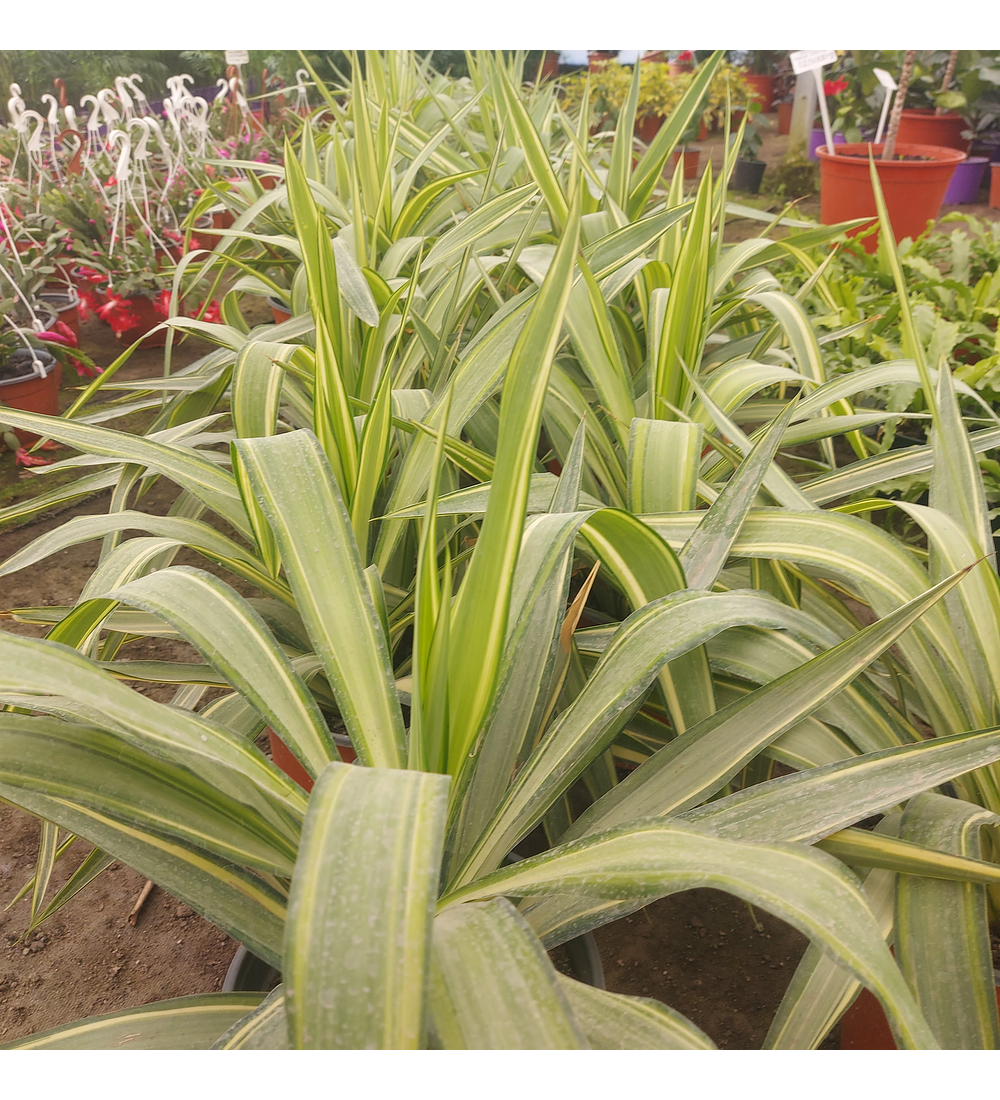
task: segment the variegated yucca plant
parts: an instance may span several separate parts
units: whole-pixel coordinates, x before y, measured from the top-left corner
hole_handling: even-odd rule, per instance
[[[31,899],[34,924],[117,857],[142,871],[283,971],[285,984],[271,996],[209,995],[62,1028],[27,1045],[298,1046],[326,1047],[711,1046],[694,1025],[655,1002],[603,993],[556,974],[544,950],[674,891],[709,884],[732,892],[798,926],[812,941],[768,1036],[768,1046],[816,1046],[863,984],[881,999],[901,1047],[997,1045],[985,893],[1000,880],[980,827],[995,824],[997,594],[977,470],[950,376],[915,360],[891,364],[894,378],[922,384],[935,420],[931,446],[837,467],[831,440],[843,434],[866,456],[861,430],[889,414],[846,404],[892,372],[829,379],[801,300],[823,290],[823,271],[807,253],[844,227],[723,247],[726,171],[685,200],[679,177],[659,196],[656,182],[713,69],[713,58],[635,169],[630,138],[635,92],[607,156],[548,99],[522,101],[503,65],[473,57],[475,128],[464,129],[440,82],[394,58],[354,79],[348,116],[332,96],[325,186],[311,128],[286,160],[286,180],[234,226],[231,249],[283,248],[302,263],[290,281],[294,320],[249,331],[231,297],[221,327],[175,318],[172,328],[211,334],[221,351],[110,409],[79,403],[66,420],[4,413],[14,426],[40,429],[111,469],[83,476],[83,488],[114,487],[109,513],[68,521],[0,566],[8,574],[68,545],[104,537],[101,563],[74,608],[22,611],[20,618],[55,624],[44,642],[0,634],[0,719],[0,795],[47,821]],[[873,502],[823,509],[900,471],[934,467],[927,564],[862,519]],[[204,657],[199,665],[128,661],[123,644],[147,633],[190,640]],[[268,725],[318,782],[309,799],[252,745]],[[62,827],[95,849],[47,906],[44,902]],[[101,418],[175,392],[142,438],[99,427]],[[167,518],[129,509],[131,490],[159,475],[182,489]],[[798,252],[814,277],[796,302],[765,273],[769,257]],[[169,564],[185,545],[263,593],[248,601],[215,575]],[[774,456],[789,444],[817,446],[811,477],[792,479]],[[120,683],[137,678],[178,685],[173,706],[157,704]],[[503,857],[541,824],[550,849],[508,868]],[[451,227],[423,213],[457,193],[468,212]],[[362,767],[340,765],[329,718],[342,722]],[[867,602],[879,619],[861,630],[834,590]],[[285,240],[247,227],[284,202]],[[408,194],[434,153],[448,149],[444,176]],[[567,794],[582,778],[592,804],[574,820]],[[210,431],[228,394],[235,432]],[[559,476],[539,468],[540,439],[560,461]],[[413,132],[413,101],[439,128]],[[194,712],[208,686],[229,692]],[[851,826],[886,813],[875,834]],[[933,792],[952,781],[964,800]],[[615,763],[639,764],[622,783]],[[774,760],[795,772],[770,779]],[[934,965],[945,946],[957,965]]]

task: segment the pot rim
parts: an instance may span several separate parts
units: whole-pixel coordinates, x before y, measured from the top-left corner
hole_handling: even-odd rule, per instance
[[[40,375],[32,369],[31,372],[14,378],[0,378],[0,388],[20,384],[42,378],[49,378],[58,363],[54,355],[45,349],[33,348],[17,348],[8,357],[8,361],[16,356],[22,355],[30,350],[34,353],[34,357],[41,363],[45,371],[44,375]],[[30,366],[34,358],[25,365]]]
[[[963,151],[952,148],[918,143],[896,142],[896,153],[924,156],[929,156],[930,160],[881,162],[878,157],[884,147],[884,142],[879,144],[859,142],[841,144],[839,154],[831,154],[826,150],[825,143],[817,147],[815,151],[821,163],[831,162],[862,165],[867,173],[867,157],[863,158],[850,155],[856,153],[867,153],[869,149],[875,157],[875,163],[881,174],[882,170],[902,171],[959,164],[966,159],[967,154]]]
[[[78,290],[75,286],[67,285],[65,289],[57,290],[53,289],[41,292],[37,295],[40,301],[45,302],[51,306],[56,305],[51,299],[60,298],[65,298],[69,299],[69,304],[61,309],[56,309],[57,314],[79,306],[80,298]]]

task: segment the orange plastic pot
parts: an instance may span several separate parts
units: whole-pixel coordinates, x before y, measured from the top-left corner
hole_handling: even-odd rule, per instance
[[[694,65],[693,61],[671,61],[667,64],[670,77],[677,77],[683,74],[689,73],[694,70]]]
[[[884,146],[853,143],[838,145],[836,155],[831,156],[823,145],[816,150],[821,166],[821,222],[828,225],[863,217],[877,218],[877,212],[869,168],[868,151],[872,152],[897,244],[904,237],[915,238],[926,230],[928,221],[936,220],[955,167],[965,159],[965,154],[953,148],[897,142],[896,153],[903,156],[921,156],[929,159],[921,160],[884,162],[878,159]],[[878,232],[863,239],[864,248],[870,253],[876,251]]]
[[[647,145],[651,143],[660,129],[663,121],[662,117],[655,115],[637,117],[634,124],[634,134]]]
[[[684,169],[683,171],[685,179],[694,179],[696,176],[699,162],[700,150],[696,149],[683,150],[684,164]],[[682,150],[677,150],[673,153],[672,160],[673,167],[676,168],[682,154]]]
[[[285,309],[279,299],[272,297],[268,297],[267,301],[271,308],[275,324],[280,324],[290,319],[292,315]]]
[[[778,135],[786,135],[790,134],[791,123],[794,104],[791,102],[782,102],[778,104],[777,113]]]
[[[760,110],[766,112],[770,111],[774,99],[776,79],[774,75],[764,74],[743,74],[743,81],[751,90],[751,98],[755,100],[761,104]]]
[[[138,323],[116,335],[116,339],[124,343],[131,344],[163,322],[165,318],[156,308],[152,299],[140,295],[127,299],[132,312],[138,319]],[[165,346],[168,333],[166,328],[146,338],[141,346],[145,348],[160,347]]]
[[[898,142],[932,145],[957,149],[967,154],[971,147],[971,139],[962,138],[962,131],[969,129],[969,125],[961,115],[953,112],[937,115],[933,109],[905,109],[902,113],[897,138]]]
[[[273,763],[307,792],[312,790],[314,782],[287,746],[273,730],[267,729],[269,738]],[[352,748],[338,746],[338,750],[344,763],[351,763],[357,758]]]
[[[993,208],[1000,208],[1000,164],[991,164],[991,171],[989,205]]]
[[[80,331],[79,306],[79,294],[73,286],[67,290],[58,290],[46,291],[39,294],[39,300],[47,305],[57,314],[58,320],[63,321],[78,338]]]
[[[860,994],[841,1019],[840,1030],[840,1049],[845,1050],[898,1050],[885,1014],[880,1003],[874,995],[866,989],[862,989]],[[997,992],[998,1006],[1000,1008],[1000,988]]]
[[[54,416],[59,414],[58,394],[61,381],[61,365],[49,352],[36,349],[35,354],[46,372],[44,377],[33,374],[21,380],[0,379],[0,421],[2,421],[2,407],[6,405],[11,408]],[[38,435],[26,431],[14,430],[23,447],[31,446],[39,439]],[[31,370],[30,364],[25,371]]]

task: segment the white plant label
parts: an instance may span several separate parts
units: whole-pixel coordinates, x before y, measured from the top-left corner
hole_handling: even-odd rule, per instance
[[[249,51],[245,50],[225,50],[225,61],[227,65],[235,65],[240,66],[249,64]]]
[[[791,52],[789,56],[795,76],[797,76],[836,62],[837,58],[836,50],[801,50]]]
[[[881,85],[889,91],[893,91],[897,90],[897,84],[893,77],[888,72],[879,68],[874,68],[873,72]]]

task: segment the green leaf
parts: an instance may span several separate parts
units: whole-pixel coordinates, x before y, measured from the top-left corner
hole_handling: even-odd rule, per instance
[[[896,951],[899,965],[943,1050],[1000,1048],[1000,1032],[985,885],[898,875],[896,905]],[[996,825],[1000,819],[993,813],[965,802],[928,792],[911,800],[903,814],[900,833],[901,839],[974,859],[980,858],[980,833],[984,825]]]
[[[559,984],[581,1029],[593,1049],[640,1050],[714,1050],[716,1046],[707,1035],[679,1013],[654,999],[610,993],[559,974]]]
[[[297,1049],[417,1049],[423,1044],[425,987],[449,780],[447,776],[330,763],[319,776],[311,798],[290,895],[283,966],[290,1044]]]
[[[453,611],[449,670],[450,728],[448,770],[457,775],[492,702],[507,623],[510,592],[521,536],[538,431],[551,363],[558,345],[574,267],[579,234],[579,210],[577,206],[526,323],[511,354],[502,402],[497,455],[489,507]]]
[[[116,1013],[91,1017],[21,1039],[0,1048],[8,1050],[117,1050],[124,1049],[147,1050],[206,1050],[237,1020],[256,1007],[263,995],[252,992],[210,993],[164,1001]]]
[[[877,995],[886,1009],[899,1046],[908,1049],[937,1049],[935,1041],[893,959],[856,883],[837,861],[804,845],[774,843],[766,845],[725,840],[676,821],[646,822],[567,844],[498,872],[443,897],[438,905],[445,911],[450,906],[500,895],[523,897],[567,892],[595,900],[628,900],[641,904],[680,890],[709,887],[728,891],[788,922],[821,945]]]
[[[212,1049],[225,1050],[289,1050],[287,1021],[285,1011],[284,987],[280,985],[262,1000],[259,1005],[245,1016],[238,1020],[213,1043]]]
[[[454,906],[437,915],[433,923],[433,961],[429,990],[429,1006],[437,1038],[444,1049],[490,1050],[587,1049],[587,1043],[569,1007],[564,989],[540,942],[516,910],[503,898],[488,902]]]
[[[363,568],[349,517],[331,470],[315,437],[303,430],[267,439],[241,440],[236,444],[246,468],[248,479],[272,530],[305,627],[323,666],[359,758],[368,766],[402,765],[405,760],[405,742],[401,711],[389,659],[387,643],[363,573]]]
[[[250,701],[297,757],[311,776],[315,776],[338,753],[325,721],[313,697],[261,617],[236,591],[205,571],[180,566],[162,570],[105,593],[109,597],[157,615],[175,626],[232,687]]]

